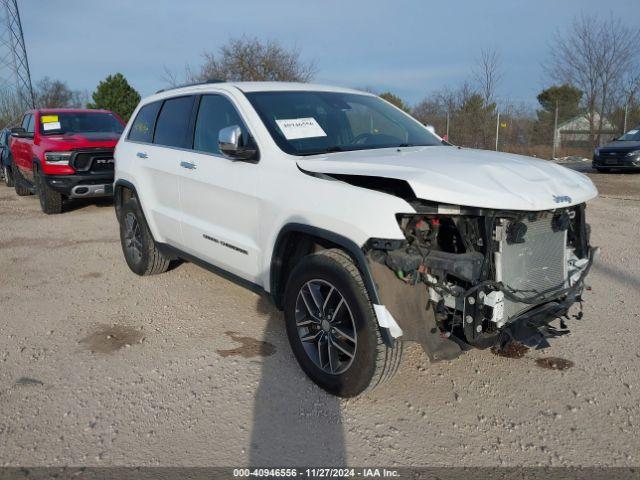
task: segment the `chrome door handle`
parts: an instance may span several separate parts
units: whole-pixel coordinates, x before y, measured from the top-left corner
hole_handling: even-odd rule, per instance
[[[149,157],[148,156],[146,152],[137,152],[137,157],[145,159]]]
[[[196,164],[190,162],[182,161],[181,160],[180,165],[181,167],[192,170],[197,169]]]

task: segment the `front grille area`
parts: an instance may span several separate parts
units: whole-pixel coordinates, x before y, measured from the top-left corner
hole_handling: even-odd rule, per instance
[[[545,214],[534,221],[526,219],[520,220],[528,227],[522,243],[509,243],[504,239],[500,241],[499,251],[496,255],[496,279],[502,281],[505,285],[517,290],[522,290],[518,294],[522,296],[531,296],[543,291],[554,288],[563,289],[566,278],[566,231],[552,231],[552,214]],[[504,313],[505,319],[509,319],[532,307],[532,305],[511,301],[505,298],[504,305]]]
[[[74,152],[71,161],[71,165],[77,172],[97,172],[114,171],[114,162],[113,157],[114,149],[94,149],[92,150],[82,150]]]
[[[599,154],[595,158],[596,163],[606,165],[625,165],[631,162],[632,158],[627,156],[629,152],[628,150],[622,151],[611,151],[601,150]]]

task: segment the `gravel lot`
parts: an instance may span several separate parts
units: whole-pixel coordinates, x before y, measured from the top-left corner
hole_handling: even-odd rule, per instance
[[[640,465],[640,351],[637,340],[640,321],[640,257],[636,249],[640,231],[640,174],[591,174],[603,193],[588,209],[594,244],[602,246],[602,255],[591,273],[583,320],[571,323],[572,335],[553,341],[551,348],[514,359],[495,356],[489,351],[473,351],[449,363],[429,364],[419,348],[411,348],[396,378],[370,395],[347,401],[328,396],[306,379],[295,363],[286,339],[282,316],[264,299],[189,263],[153,278],[139,278],[129,271],[121,255],[116,219],[110,203],[82,203],[60,216],[41,215],[36,199],[17,197],[11,188],[0,187],[0,465],[121,465],[224,466],[261,465],[459,466],[530,465],[630,466]],[[566,371],[541,368],[535,360],[554,356],[574,362]]]

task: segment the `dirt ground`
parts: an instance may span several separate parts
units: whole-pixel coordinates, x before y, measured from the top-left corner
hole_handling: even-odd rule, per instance
[[[593,228],[593,243],[602,247],[602,254],[590,275],[583,320],[570,323],[571,335],[555,340],[547,351],[527,351],[519,358],[502,358],[488,351],[471,351],[454,361],[431,365],[418,348],[410,348],[396,378],[373,393],[347,401],[331,397],[313,385],[298,368],[287,344],[282,315],[261,297],[189,263],[162,275],[142,279],[129,271],[121,255],[116,218],[110,203],[82,203],[60,216],[43,216],[34,197],[17,197],[12,190],[0,185],[0,465],[126,465],[227,466],[260,465],[461,466],[528,465],[631,466],[640,464],[640,350],[637,343],[640,324],[640,220],[640,174],[590,174],[603,194],[589,205],[588,216]]]

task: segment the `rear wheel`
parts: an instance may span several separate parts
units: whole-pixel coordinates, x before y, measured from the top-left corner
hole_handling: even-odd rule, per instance
[[[7,187],[14,187],[14,183],[13,174],[11,166],[5,165],[3,167],[4,181]]]
[[[46,183],[42,174],[38,168],[34,168],[34,173],[36,192],[39,198],[41,209],[45,214],[59,214],[62,212],[63,200],[63,195],[60,193],[50,188]]]
[[[157,247],[137,200],[135,198],[131,198],[122,206],[119,217],[121,245],[126,262],[132,271],[137,274],[143,276],[156,274],[165,272],[170,267],[170,259],[161,253]]]
[[[291,274],[286,286],[284,306],[287,333],[294,354],[303,371],[318,385],[332,394],[344,397],[353,397],[373,388],[392,377],[398,369],[402,354],[402,342],[396,342],[394,348],[389,348],[382,340],[373,308],[359,271],[349,256],[340,250],[332,249],[307,256],[300,261]]]
[[[15,191],[18,196],[27,196],[33,194],[29,183],[23,176],[18,167],[14,167],[12,170],[14,183],[14,187]]]

